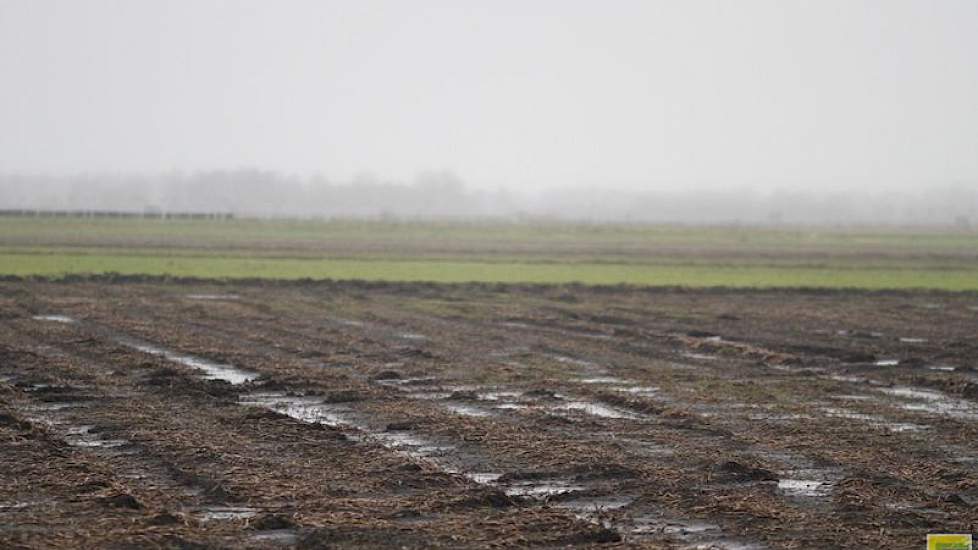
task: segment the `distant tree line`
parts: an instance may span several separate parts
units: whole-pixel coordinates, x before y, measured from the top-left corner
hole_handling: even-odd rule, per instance
[[[234,214],[225,212],[163,212],[150,210],[139,212],[130,211],[92,210],[83,209],[77,210],[62,210],[36,209],[0,209],[0,217],[36,217],[59,218],[77,217],[82,218],[130,218],[153,219],[184,219],[207,220],[227,220],[234,219]]]
[[[469,189],[460,178],[449,172],[425,172],[409,183],[387,181],[367,175],[338,183],[319,176],[301,178],[264,170],[243,169],[150,175],[128,174],[96,174],[61,176],[0,174],[0,209],[11,215],[65,215],[171,217],[279,217],[389,219],[471,219],[486,218],[571,220],[601,222],[780,225],[785,224],[823,225],[882,224],[957,226],[966,229],[978,223],[978,182],[963,182],[925,187],[913,192],[866,191],[859,188],[844,192],[788,191],[763,192],[744,186],[721,191],[629,191],[590,187],[563,188],[534,192],[502,189],[491,191]]]

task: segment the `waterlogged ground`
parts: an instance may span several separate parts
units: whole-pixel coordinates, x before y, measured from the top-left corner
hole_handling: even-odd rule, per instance
[[[928,532],[974,532],[978,518],[978,300],[975,294],[603,289],[516,286],[355,284],[228,284],[84,280],[71,283],[3,282],[0,293],[0,548],[149,546],[242,548],[486,547],[759,548],[920,548]]]

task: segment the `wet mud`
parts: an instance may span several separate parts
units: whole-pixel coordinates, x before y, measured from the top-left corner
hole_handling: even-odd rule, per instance
[[[243,548],[519,547],[758,548],[919,547],[928,531],[972,532],[978,520],[978,340],[977,298],[968,294],[681,290],[463,285],[270,284],[79,280],[59,283],[6,281],[0,287],[0,440],[4,483],[0,485],[0,546],[14,548],[132,546]]]

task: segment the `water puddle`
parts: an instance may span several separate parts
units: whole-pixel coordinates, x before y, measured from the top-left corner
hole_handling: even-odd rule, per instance
[[[243,397],[238,403],[242,405],[262,407],[285,415],[305,423],[314,423],[323,424],[335,428],[354,426],[350,416],[352,412],[349,407],[333,404],[326,404],[320,397],[292,396],[279,393],[257,393]]]
[[[247,519],[254,517],[259,513],[258,509],[246,507],[215,507],[202,508],[194,511],[194,515],[202,522],[213,521],[221,521]]]
[[[415,458],[428,459],[455,450],[453,446],[440,445],[414,434],[404,431],[382,431],[371,427],[358,416],[348,405],[340,404],[324,403],[321,398],[313,396],[291,396],[278,393],[257,393],[244,397],[238,403],[242,405],[262,407],[288,416],[302,422],[323,424],[335,428],[350,428],[362,433],[364,437],[389,449],[404,453]]]
[[[453,394],[452,392],[442,391],[410,391],[405,394],[405,396],[411,399],[424,400],[441,400],[450,398]]]
[[[851,394],[841,394],[837,395],[831,395],[830,398],[832,399],[848,401],[871,401],[875,399],[874,397],[869,395]]]
[[[720,529],[717,525],[703,521],[674,519],[668,519],[660,517],[642,516],[635,519],[635,526],[629,531],[634,534],[656,534],[673,536],[681,540],[687,540],[694,536],[701,536],[705,534],[720,534]]]
[[[742,542],[722,539],[714,541],[689,545],[683,547],[684,550],[762,550],[764,547],[758,544]]]
[[[874,362],[873,364],[876,366],[897,366],[900,364],[900,360],[896,359],[882,359]]]
[[[491,412],[476,406],[461,404],[445,404],[446,408],[452,412],[463,416],[478,417],[488,417],[492,415]]]
[[[71,401],[67,402],[52,402],[32,404],[26,407],[28,411],[45,412],[55,412],[70,409],[86,408],[90,406],[90,403],[77,401]]]
[[[680,355],[687,358],[699,360],[713,361],[718,359],[718,357],[714,355],[690,352],[684,352]]]
[[[915,399],[938,400],[944,400],[948,398],[945,395],[937,391],[932,390],[908,387],[894,387],[892,388],[885,388],[879,389],[880,392],[895,396]]]
[[[428,340],[428,337],[424,335],[415,333],[403,333],[398,335],[400,338],[408,340],[419,341],[424,341]]]
[[[574,483],[567,479],[553,479],[515,480],[499,481],[503,476],[498,472],[484,472],[480,473],[461,473],[464,477],[482,485],[492,485],[500,487],[506,495],[542,499],[578,492],[587,489],[584,485]]]
[[[626,535],[639,538],[643,536],[668,537],[681,545],[676,548],[691,549],[716,550],[720,549],[731,550],[758,550],[764,547],[753,543],[736,539],[727,536],[718,525],[705,521],[667,516],[659,513],[649,513],[630,518],[624,518],[616,528]]]
[[[144,353],[162,357],[169,361],[184,365],[205,372],[204,378],[212,380],[222,380],[234,385],[242,384],[256,379],[259,375],[238,368],[231,365],[214,362],[207,359],[188,354],[179,353],[165,348],[125,338],[119,338],[118,342]]]
[[[484,473],[466,473],[462,475],[478,484],[484,485],[491,484],[497,481],[502,475],[501,473],[489,472]]]
[[[822,407],[827,416],[860,421],[868,423],[874,426],[883,427],[895,433],[928,430],[930,426],[910,423],[891,422],[879,416],[855,412],[848,409],[829,407]]]
[[[19,510],[48,504],[52,501],[46,500],[27,500],[23,501],[17,501],[8,503],[0,502],[0,513],[13,510]]]
[[[292,529],[279,529],[275,530],[258,531],[250,537],[250,540],[267,544],[284,545],[295,545],[298,541],[298,534],[296,530]]]
[[[593,416],[612,419],[638,419],[637,415],[594,402],[586,401],[572,401],[551,407],[555,410],[570,411],[580,411]]]
[[[574,512],[583,519],[591,519],[599,517],[602,513],[627,507],[635,501],[635,497],[629,496],[599,496],[595,497],[583,497],[570,500],[566,500],[556,504],[557,507],[567,509]]]
[[[748,415],[748,419],[756,421],[760,420],[769,421],[788,421],[805,420],[814,419],[811,415],[796,413],[757,413]]]
[[[185,298],[192,300],[213,301],[232,300],[236,300],[240,299],[240,296],[235,294],[188,294]]]
[[[842,478],[841,472],[823,469],[808,468],[784,471],[779,473],[778,489],[786,496],[797,498],[825,498],[830,496],[837,481]]]
[[[923,338],[909,337],[902,337],[898,339],[901,343],[916,344],[926,343],[927,339]]]
[[[660,388],[652,386],[629,386],[627,387],[615,388],[615,391],[641,397],[660,397]]]
[[[855,376],[837,375],[830,375],[829,378],[836,381],[856,384],[860,384],[870,382],[867,378]]]
[[[78,321],[70,317],[62,315],[36,315],[32,317],[35,320],[68,324],[75,323]]]
[[[597,377],[579,378],[574,381],[584,384],[630,384],[635,382],[612,376],[599,376]]]
[[[978,406],[968,401],[951,397],[941,392],[934,390],[904,386],[889,388],[879,388],[880,392],[900,398],[914,400],[916,403],[907,403],[900,406],[905,410],[948,416],[958,419],[972,421],[978,421]]]
[[[389,449],[402,451],[411,457],[429,459],[444,454],[455,449],[453,446],[437,444],[417,435],[406,432],[371,432],[370,437]]]
[[[882,332],[874,331],[869,331],[869,332],[857,330],[839,330],[835,333],[840,336],[849,336],[857,338],[872,339],[879,339],[884,337],[884,334]]]
[[[550,480],[536,480],[514,481],[500,484],[504,489],[505,494],[509,496],[516,496],[542,499],[571,493],[581,491],[585,489],[584,485],[575,484],[566,480],[552,479]]]
[[[408,378],[396,378],[376,380],[376,383],[389,386],[430,386],[439,385],[440,379],[433,377],[410,377]],[[408,389],[401,389],[404,391],[411,391]]]
[[[103,439],[96,433],[91,432],[97,427],[93,425],[81,425],[79,426],[70,426],[65,431],[65,440],[69,446],[84,448],[117,448],[128,444],[130,441],[123,439]]]
[[[597,367],[596,363],[590,361],[567,356],[554,354],[550,354],[548,357],[558,362],[558,363],[575,365],[580,367],[591,368]]]
[[[67,442],[70,446],[85,448],[117,448],[128,444],[129,442],[123,439],[112,439],[108,440],[94,439],[68,439]]]
[[[952,372],[957,370],[957,367],[953,366],[943,365],[937,365],[933,366],[926,367],[933,371]]]
[[[490,401],[505,401],[518,399],[522,394],[521,392],[511,391],[490,391],[488,392],[480,393],[476,396],[481,400]]]
[[[101,435],[93,431],[98,427],[91,424],[74,424],[68,416],[72,410],[85,408],[91,406],[89,402],[67,401],[69,402],[51,402],[28,405],[24,407],[24,418],[29,422],[47,426],[63,438],[66,444],[71,447],[89,449],[116,449],[131,444],[127,439],[103,439]],[[29,391],[33,391],[50,386],[43,384],[35,384]]]
[[[241,399],[240,404],[271,409],[302,421],[323,423],[336,427],[343,426],[357,431],[361,435],[350,439],[377,443],[391,450],[424,460],[446,473],[457,474],[479,485],[497,487],[509,496],[545,501],[554,497],[562,497],[589,490],[587,485],[568,478],[551,477],[540,479],[507,479],[501,472],[485,471],[467,471],[451,465],[459,453],[459,448],[449,444],[439,444],[424,436],[412,431],[384,431],[374,428],[347,405],[323,403],[319,397],[286,395],[281,393],[255,393]],[[605,497],[579,497],[557,504],[584,519],[603,526],[601,513],[626,507],[634,501],[631,496],[616,495]],[[522,392],[499,390],[478,392],[479,387],[465,389],[475,393],[478,399],[499,408],[516,408],[528,405],[508,401],[527,397]],[[633,418],[631,414],[595,403],[577,400],[559,403],[563,410],[578,410],[587,414],[608,418]],[[655,529],[664,529],[671,534],[702,532],[695,522],[676,522],[655,524],[646,521],[636,530],[636,534],[653,534]],[[258,511],[250,508],[215,509],[207,510],[210,519],[234,519],[253,517]],[[463,414],[484,413],[483,409],[463,403],[449,403],[445,405]],[[708,540],[712,543],[728,541],[716,527],[711,525]],[[405,385],[400,380],[392,382],[395,387],[401,388]],[[622,530],[617,520],[614,529]],[[699,536],[689,541],[702,541]],[[566,396],[555,396],[561,400]]]

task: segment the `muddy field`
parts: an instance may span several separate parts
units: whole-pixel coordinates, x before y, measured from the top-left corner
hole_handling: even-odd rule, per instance
[[[286,284],[81,280],[69,283],[6,281],[0,290],[0,548],[169,546],[182,548],[547,547],[695,548],[921,548],[928,532],[975,532],[978,515],[978,300],[975,294],[611,289],[607,288],[306,283]]]

